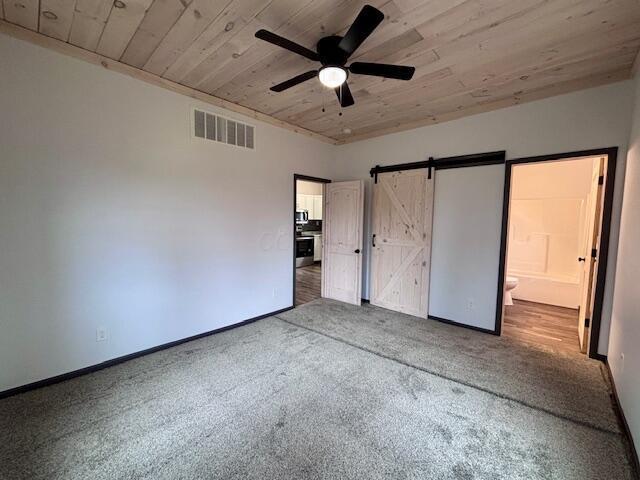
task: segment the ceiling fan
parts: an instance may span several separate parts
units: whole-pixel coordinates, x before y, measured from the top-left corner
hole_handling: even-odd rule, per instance
[[[266,41],[305,57],[313,61],[319,61],[322,66],[317,70],[308,71],[272,87],[272,91],[281,92],[313,78],[317,76],[322,84],[335,90],[342,108],[354,105],[354,100],[348,85],[346,81],[350,73],[403,80],[411,80],[415,71],[415,67],[363,62],[355,62],[346,67],[348,59],[384,19],[384,13],[369,5],[365,5],[343,38],[336,35],[324,37],[317,43],[315,52],[283,37],[263,29],[256,32],[255,36],[259,39]]]

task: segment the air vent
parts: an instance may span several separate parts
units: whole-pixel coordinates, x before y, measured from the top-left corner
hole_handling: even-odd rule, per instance
[[[200,110],[193,109],[193,135],[198,138],[227,144],[244,148],[255,149],[255,144],[254,140],[255,136],[254,126],[245,124]]]

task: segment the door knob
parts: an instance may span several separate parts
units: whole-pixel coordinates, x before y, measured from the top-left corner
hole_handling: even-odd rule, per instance
[[[586,258],[584,257],[578,257],[578,261],[581,262],[585,262],[586,260]]]
[[[360,249],[356,249],[354,252],[354,253],[359,254],[360,253]]]

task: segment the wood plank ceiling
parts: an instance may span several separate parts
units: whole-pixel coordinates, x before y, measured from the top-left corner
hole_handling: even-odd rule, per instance
[[[372,0],[368,2],[384,12],[386,19],[356,53],[352,60],[407,64],[418,67],[411,83],[354,75],[348,80],[357,105],[341,110],[333,93],[314,79],[280,94],[270,92],[268,87],[317,66],[311,61],[253,38],[256,31],[263,27],[313,49],[322,36],[344,33],[365,2],[346,0],[6,0],[0,1],[0,17],[10,22],[178,83],[249,108],[336,140],[341,143],[459,117],[628,78],[640,46],[640,1],[632,0]]]

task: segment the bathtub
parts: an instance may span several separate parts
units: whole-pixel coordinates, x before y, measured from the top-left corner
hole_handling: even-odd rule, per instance
[[[580,306],[581,287],[580,282],[574,278],[548,275],[514,270],[508,270],[508,276],[518,277],[519,282],[518,287],[511,291],[513,299],[517,299],[576,309]]]

